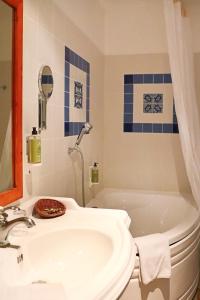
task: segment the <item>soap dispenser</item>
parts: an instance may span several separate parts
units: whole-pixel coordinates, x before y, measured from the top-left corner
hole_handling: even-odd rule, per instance
[[[90,175],[91,179],[91,184],[98,184],[99,182],[99,172],[98,163],[96,162],[94,162],[94,164],[91,168],[91,177]]]
[[[34,164],[40,163],[41,161],[41,141],[40,136],[37,131],[36,127],[33,127],[32,131],[32,135],[28,137],[28,162]]]

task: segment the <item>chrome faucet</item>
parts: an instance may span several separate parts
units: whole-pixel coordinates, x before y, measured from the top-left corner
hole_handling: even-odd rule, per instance
[[[11,206],[13,207],[8,207],[6,208],[0,207],[0,248],[10,247],[19,248],[19,246],[11,245],[7,239],[10,231],[11,231],[13,227],[20,223],[23,223],[29,228],[33,227],[35,224],[35,222],[30,218],[23,216],[24,217],[19,217],[15,219],[8,221],[7,219],[8,215],[5,211],[9,209],[12,209],[15,213],[24,212],[24,211],[19,208],[15,206]]]

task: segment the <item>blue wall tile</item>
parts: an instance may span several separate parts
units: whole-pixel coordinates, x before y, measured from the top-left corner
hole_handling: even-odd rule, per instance
[[[132,132],[132,124],[128,123],[124,123],[124,132]]]
[[[164,83],[164,74],[154,74],[154,83]]]
[[[65,122],[64,125],[64,132],[65,136],[69,136],[69,122]]]
[[[158,123],[154,123],[153,126],[153,132],[156,133],[162,133],[163,129],[162,131],[162,124]]]
[[[124,87],[124,93],[127,94],[133,94],[133,84],[125,84]]]
[[[65,122],[69,122],[69,108],[68,107],[64,107],[64,120]]]
[[[127,103],[125,103],[124,106],[124,113],[126,114],[130,113],[130,115],[133,111],[133,104]]]
[[[65,119],[64,128],[64,132],[65,136],[77,135],[80,132],[80,128],[83,126],[83,122],[70,122],[70,80],[72,80],[70,77],[70,64],[74,65],[75,66],[86,73],[86,106],[85,121],[89,122],[90,116],[90,64],[84,59],[76,53],[67,47],[65,47],[65,60],[64,67],[65,65],[64,90],[64,121]]]
[[[175,106],[173,105],[172,123],[134,123],[134,84],[172,84],[172,79],[170,73],[163,74],[125,74],[124,77],[124,132],[131,132],[131,123],[132,125],[132,132],[137,132],[170,133],[179,133],[178,127],[175,109]],[[162,102],[158,104],[162,106]]]
[[[143,74],[134,74],[133,77],[133,83],[136,84],[142,84],[143,82]]]
[[[153,83],[153,74],[144,74],[144,83]]]
[[[64,90],[65,92],[69,92],[69,78],[67,77],[65,77],[65,85]]]
[[[65,47],[65,61],[69,62],[70,60],[70,49],[67,47]]]
[[[65,61],[65,76],[68,77],[69,77],[70,71],[70,66],[69,62]]]
[[[163,126],[163,132],[166,133],[173,133],[173,124],[164,123]]]
[[[143,132],[147,132],[148,133],[153,132],[153,124],[151,123],[143,123]]]
[[[164,74],[164,83],[172,83],[172,81],[171,74]]]
[[[133,123],[133,129],[132,127],[133,131],[134,132],[142,132],[143,128],[142,123]]]
[[[133,123],[133,115],[131,114],[124,114],[124,123]]]
[[[179,133],[179,131],[178,124],[173,124],[173,133]]]
[[[126,74],[128,75],[124,75],[124,84],[133,84],[133,75],[132,75]]]
[[[127,103],[132,104],[133,102],[133,95],[131,94],[125,94],[124,97],[124,103],[127,104]]]
[[[69,107],[69,95],[71,95],[67,92],[65,92],[64,95],[64,105],[65,107]]]

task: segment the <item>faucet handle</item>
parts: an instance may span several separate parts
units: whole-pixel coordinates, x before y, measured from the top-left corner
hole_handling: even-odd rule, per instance
[[[12,210],[14,215],[24,214],[23,215],[25,216],[26,215],[26,211],[22,209],[18,206],[9,206],[5,208],[4,207],[4,211],[8,210]]]

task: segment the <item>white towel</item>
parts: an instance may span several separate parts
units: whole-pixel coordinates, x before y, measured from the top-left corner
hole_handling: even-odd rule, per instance
[[[31,285],[16,287],[11,287],[4,289],[1,293],[2,300],[67,300],[67,298],[65,294],[63,286],[60,284],[29,284]]]
[[[167,238],[162,234],[153,234],[142,237],[136,238],[135,241],[138,249],[140,261],[140,277],[143,283],[147,284],[157,278],[170,278],[171,274],[171,266],[170,251],[169,242]]]

